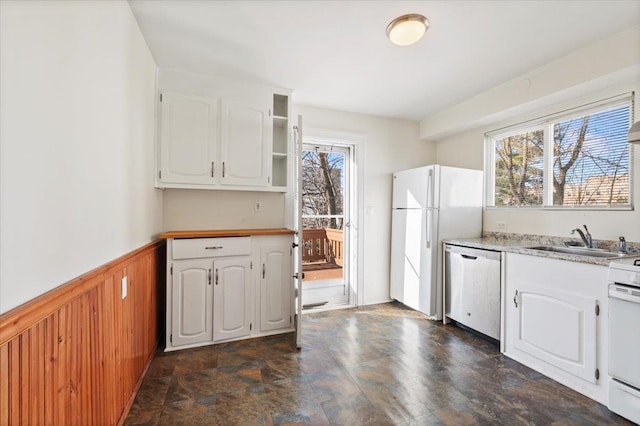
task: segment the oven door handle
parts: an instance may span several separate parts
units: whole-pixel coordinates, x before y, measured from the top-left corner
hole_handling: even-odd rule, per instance
[[[609,292],[608,294],[610,299],[616,299],[628,301],[634,303],[640,304],[640,295],[629,294],[633,291],[635,293],[640,293],[639,289],[633,290],[625,286],[619,286],[612,283],[609,287]]]

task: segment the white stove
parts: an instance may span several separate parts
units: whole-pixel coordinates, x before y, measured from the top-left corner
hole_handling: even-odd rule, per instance
[[[609,366],[608,370],[610,378],[609,387],[609,399],[608,406],[610,410],[632,421],[640,424],[640,258],[628,258],[614,261],[610,264],[608,280],[609,284]]]

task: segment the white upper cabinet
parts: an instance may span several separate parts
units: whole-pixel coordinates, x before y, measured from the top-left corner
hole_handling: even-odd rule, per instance
[[[230,101],[222,100],[221,138],[221,162],[222,166],[221,183],[227,185],[266,186],[270,184],[271,155],[272,143],[272,122],[269,105],[239,101]]]
[[[158,178],[160,183],[187,184],[213,184],[215,180],[215,164],[217,156],[218,136],[218,100],[190,95],[163,92],[161,100],[160,156],[160,167]]]
[[[288,119],[289,95],[271,92],[264,89],[253,95],[246,90],[237,96],[230,89],[217,93],[210,87],[197,95],[175,91],[161,90],[160,96],[159,113],[156,186],[162,188],[241,190],[285,192],[288,186],[289,150],[289,124]]]

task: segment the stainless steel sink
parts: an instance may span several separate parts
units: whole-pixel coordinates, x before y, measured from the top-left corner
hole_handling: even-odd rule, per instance
[[[619,258],[629,256],[628,254],[612,252],[608,251],[605,249],[582,247],[574,247],[552,246],[536,246],[532,247],[527,247],[528,249],[567,254],[603,258]]]

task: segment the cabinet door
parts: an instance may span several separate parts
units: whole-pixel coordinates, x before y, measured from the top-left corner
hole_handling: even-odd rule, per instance
[[[213,341],[213,301],[212,274],[213,262],[209,259],[190,259],[175,261],[173,265],[174,269],[172,281],[172,303],[171,342],[173,346],[193,344]]]
[[[160,174],[159,179],[162,183],[207,184],[215,183],[218,165],[215,164],[217,151],[218,113],[217,101],[211,99],[189,95],[163,92],[161,103],[160,154]]]
[[[267,246],[261,248],[260,293],[260,331],[268,331],[292,327],[292,280],[290,243]]]
[[[269,106],[265,105],[222,100],[221,156],[222,168],[221,183],[227,185],[266,186],[270,184],[270,177],[272,142],[272,123],[269,114]]]
[[[543,287],[524,281],[516,282],[511,302],[516,311],[513,326],[513,347],[549,363],[589,382],[596,383],[595,373],[596,367],[596,310],[597,300],[574,293],[559,291],[549,287]]]
[[[240,337],[249,335],[251,330],[251,305],[250,256],[220,260],[214,261],[214,340],[216,341]]]

